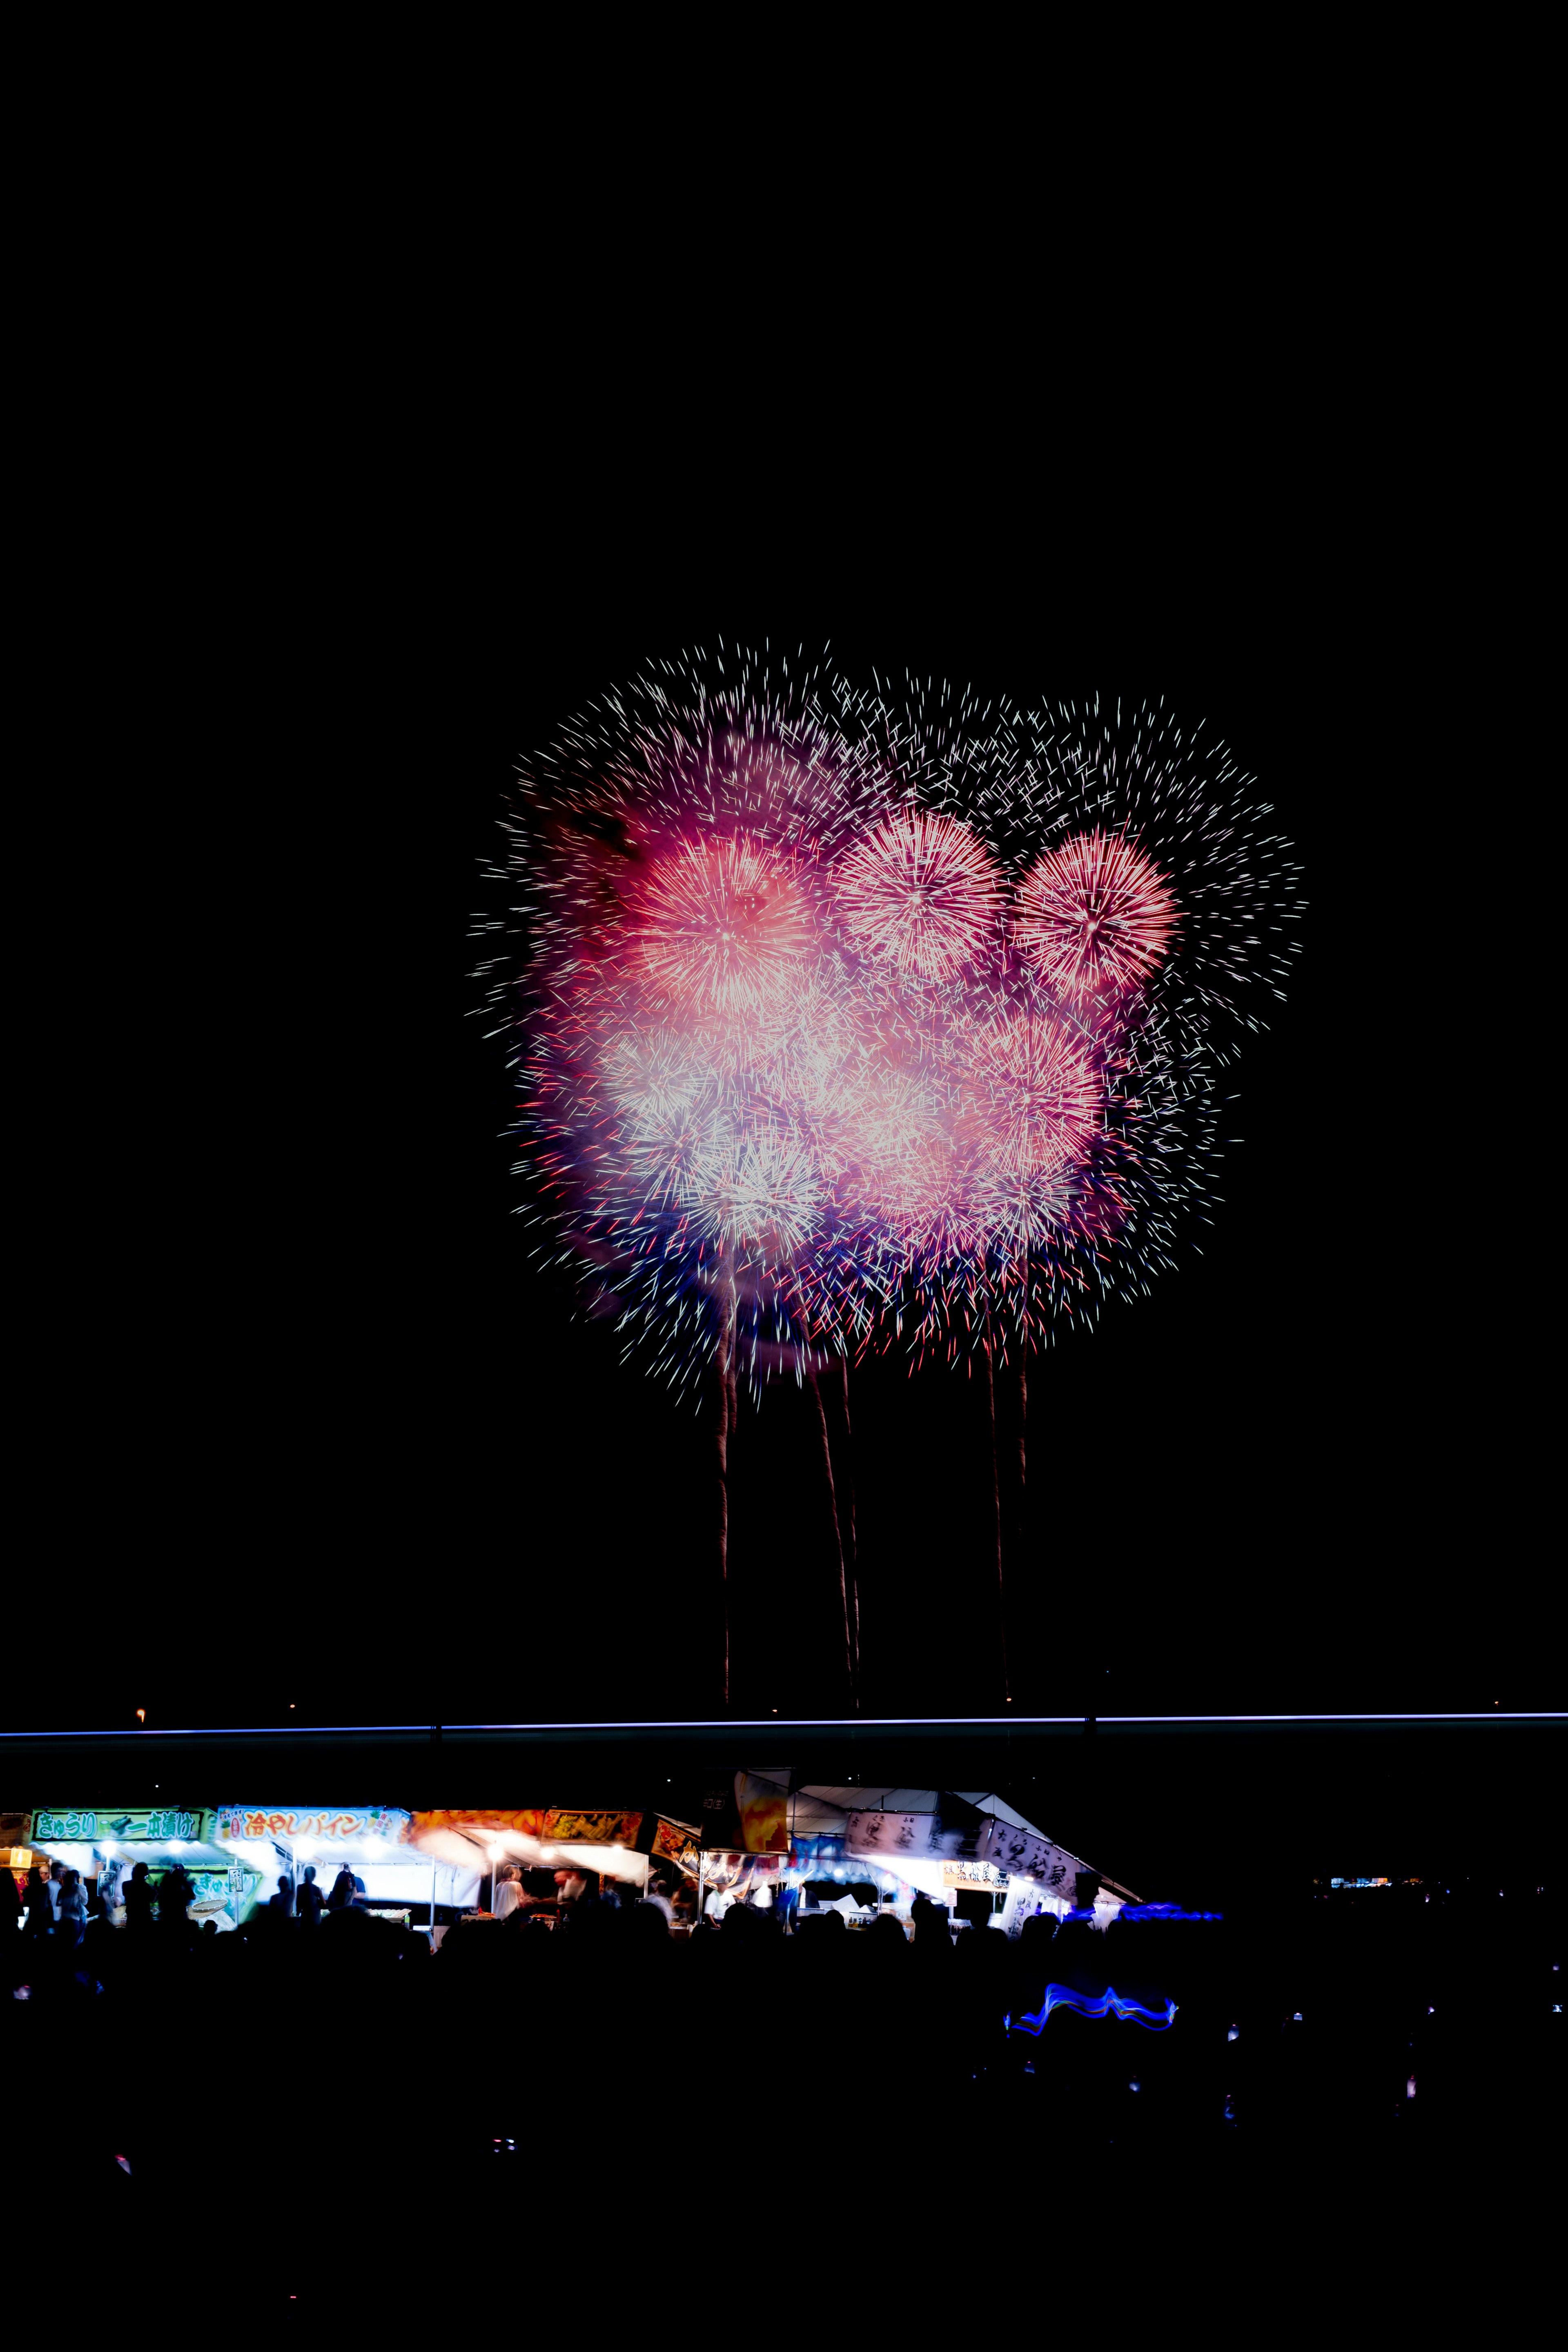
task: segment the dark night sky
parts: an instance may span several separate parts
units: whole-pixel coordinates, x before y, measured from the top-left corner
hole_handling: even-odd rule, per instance
[[[1041,1711],[1549,1704],[1529,1619],[1528,1417],[1489,1302],[1505,1282],[1468,1135],[1475,1049],[1452,1006],[1440,909],[1464,863],[1432,819],[1442,794],[1405,717],[1431,681],[1381,604],[1375,562],[1330,601],[1314,560],[1210,550],[1204,571],[1101,576],[944,562],[923,589],[896,551],[857,571],[838,550],[818,583],[803,560],[726,602],[578,568],[566,587],[460,591],[430,634],[430,659],[378,709],[340,768],[318,760],[223,828],[194,953],[218,952],[234,985],[192,1012],[181,956],[169,950],[130,1132],[160,1163],[110,1204],[89,1374],[72,1408],[94,1431],[90,1471],[61,1485],[60,1541],[157,1568],[111,1580],[121,1623],[76,1678],[81,1707],[124,1713],[147,1683],[161,1717],[297,1707],[321,1719],[657,1717],[710,1713],[704,1432],[525,1263],[501,1060],[468,1011],[467,918],[512,757],[645,656],[718,636],[832,643],[845,667],[930,669],[1016,698],[1156,694],[1229,742],[1302,854],[1310,909],[1290,1000],[1239,1062],[1218,1221],[1179,1274],[1037,1364],[1031,1381],[1031,1526],[1012,1596],[1015,1704]],[[1001,1696],[977,1520],[984,1473],[978,1386],[958,1374],[882,1366],[854,1381],[868,1707],[877,1713],[990,1712]],[[836,1706],[829,1584],[799,1394],[775,1387],[735,1440],[736,1706],[786,1714]]]

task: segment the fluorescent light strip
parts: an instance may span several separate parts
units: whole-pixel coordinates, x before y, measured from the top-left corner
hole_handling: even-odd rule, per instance
[[[1078,1726],[1092,1719],[1097,1727],[1257,1724],[1316,1725],[1364,1724],[1555,1723],[1568,1721],[1568,1711],[1493,1710],[1408,1713],[1184,1715],[926,1717],[686,1718],[597,1721],[496,1722],[426,1724],[147,1727],[51,1731],[0,1731],[0,1739],[14,1741],[132,1738],[138,1739],[175,1738],[395,1733],[539,1731],[727,1730],[739,1735],[795,1729],[835,1731],[890,1727],[914,1732],[951,1728]]]

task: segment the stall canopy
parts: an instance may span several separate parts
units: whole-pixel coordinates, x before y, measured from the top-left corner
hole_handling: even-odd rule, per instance
[[[363,1881],[368,1904],[446,1906],[455,1909],[468,1908],[477,1898],[481,1873],[470,1850],[456,1859],[421,1850],[409,1833],[416,1816],[398,1807],[220,1806],[213,1817],[214,1834],[226,1859],[232,1855],[257,1874],[266,1894],[281,1874],[297,1879],[307,1865],[314,1865],[322,1892],[328,1894],[339,1870],[345,1866]]]
[[[416,1813],[410,1816],[405,1836],[413,1848],[458,1869],[482,1874],[506,1860],[530,1867],[576,1867],[640,1885],[646,1885],[652,1857],[695,1863],[697,1830],[648,1811],[575,1810],[559,1807],[529,1809],[456,1809]]]
[[[231,1855],[217,1837],[216,1814],[206,1807],[85,1807],[38,1809],[30,1817],[29,1844],[34,1851],[103,1883],[105,1872],[119,1868],[127,1877],[139,1862],[158,1874],[178,1865],[188,1873],[194,1892],[189,1916],[201,1921],[210,1916],[219,1927],[231,1925],[237,1906]]]
[[[793,1775],[781,1768],[755,1769],[746,1776],[752,1783],[768,1782],[785,1799],[790,1842],[840,1840],[844,1855],[889,1869],[909,1884],[937,1891],[968,1867],[978,1880],[1008,1886],[1010,1913],[1029,1903],[1060,1913],[1074,1906],[1080,1875],[1099,1880],[1093,1909],[1102,1925],[1136,1896],[1056,1843],[994,1791],[805,1784],[791,1787]]]

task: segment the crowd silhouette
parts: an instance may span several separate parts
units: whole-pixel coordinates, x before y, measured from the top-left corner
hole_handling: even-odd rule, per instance
[[[855,1930],[831,1912],[795,1922],[742,1906],[680,1936],[660,1905],[588,1892],[548,1929],[538,1916],[458,1919],[439,1940],[365,1910],[348,1886],[289,1883],[237,1933],[191,1924],[174,1873],[152,1892],[132,1872],[120,1926],[62,1888],[56,1924],[34,1878],[5,1907],[9,2081],[71,2079],[85,2095],[41,2101],[34,2152],[58,2186],[164,2207],[192,2194],[253,2215],[279,2205],[500,2216],[542,2198],[554,2210],[636,2211],[679,2233],[805,2193],[828,2215],[860,2213],[871,2190],[891,2213],[934,2193],[993,2200],[1021,2229],[1068,2201],[1168,2221],[1173,2200],[1260,2193],[1265,2181],[1372,2179],[1379,2168],[1451,2168],[1482,2142],[1506,2154],[1556,2112],[1562,2070],[1561,1909],[1550,1889],[1394,1888],[1297,1902],[1215,1921],[1027,1921],[1016,1940],[917,1902],[911,1933],[889,1915]],[[1109,1987],[1171,2025],[1049,2006],[1051,1985],[1091,2002]],[[447,2260],[421,2238],[398,2259]]]

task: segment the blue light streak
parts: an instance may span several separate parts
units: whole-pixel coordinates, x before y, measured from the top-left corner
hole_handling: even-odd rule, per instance
[[[1087,2017],[1100,2018],[1110,2014],[1138,2022],[1148,2030],[1166,2030],[1174,2021],[1177,2004],[1167,1999],[1163,2011],[1152,2010],[1110,1988],[1099,1997],[1081,1994],[1061,1985],[1048,1984],[1041,2011],[1015,2018],[1008,2014],[1004,2021],[1008,2032],[1022,2031],[1038,2036],[1053,2009],[1065,2007]]]
[[[1135,1906],[1124,1905],[1117,1916],[1119,1922],[1149,1920],[1221,1921],[1226,1915],[1212,1912],[1187,1910],[1175,1904],[1152,1903]]]

